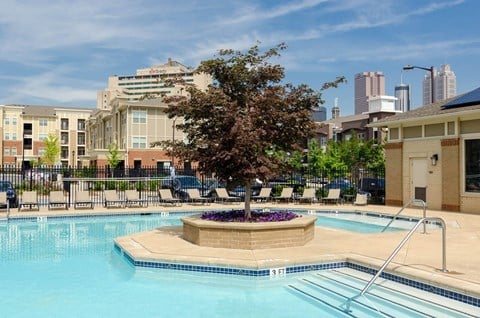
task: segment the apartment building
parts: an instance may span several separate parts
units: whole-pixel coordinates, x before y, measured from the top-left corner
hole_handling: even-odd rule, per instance
[[[92,108],[83,108],[28,105],[13,105],[0,105],[0,128],[3,137],[2,142],[1,158],[2,166],[30,167],[33,162],[37,162],[43,155],[45,151],[45,144],[43,140],[51,133],[55,134],[59,138],[60,148],[60,156],[57,164],[64,166],[81,166],[89,163],[85,160],[87,140],[86,124],[94,109]]]
[[[206,90],[212,82],[211,75],[195,73],[193,68],[188,67],[176,61],[170,59],[165,64],[137,70],[136,75],[120,76],[113,76],[109,77],[107,89],[97,94],[97,108],[88,122],[88,137],[89,143],[87,150],[92,165],[101,166],[107,165],[108,151],[109,144],[116,144],[119,148],[121,161],[118,167],[122,168],[126,166],[136,168],[144,166],[155,166],[160,169],[167,166],[172,162],[178,164],[175,158],[168,157],[165,150],[158,147],[151,147],[152,142],[168,140],[183,140],[184,136],[182,132],[175,129],[175,123],[179,123],[183,118],[169,119],[165,112],[168,106],[162,100],[163,96],[186,95],[185,86],[190,84],[201,90]],[[174,84],[168,83],[168,79],[181,79],[185,84]]]
[[[96,110],[88,124],[89,142],[88,148],[89,158],[93,166],[107,166],[108,146],[113,143],[118,144],[121,161],[119,165],[120,169],[126,166],[136,168],[144,166],[155,166],[161,170],[175,160],[165,154],[164,149],[149,146],[154,142],[169,140],[183,140],[185,136],[182,132],[175,129],[174,125],[180,123],[180,118],[169,119],[165,112],[168,106],[160,98],[131,101],[125,98],[114,98],[109,105],[110,110]]]
[[[131,101],[138,101],[147,98],[152,98],[171,95],[180,95],[184,94],[185,85],[173,85],[167,81],[172,80],[181,79],[187,85],[193,85],[199,89],[204,90],[212,83],[212,79],[209,75],[202,73],[195,73],[193,68],[184,65],[169,58],[167,63],[137,70],[135,75],[110,76],[108,80],[108,87],[104,90],[97,93],[97,109],[109,109],[111,102],[117,97],[125,98]]]

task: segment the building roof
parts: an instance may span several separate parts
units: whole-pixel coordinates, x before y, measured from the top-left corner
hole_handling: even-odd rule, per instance
[[[337,126],[341,126],[342,123],[356,121],[369,118],[369,115],[367,114],[357,114],[355,115],[343,116],[335,118],[330,119],[325,121],[320,122],[317,124],[333,124]]]
[[[401,113],[379,120],[368,125],[370,127],[377,127],[384,126],[389,123],[405,121],[415,120],[420,118],[442,116],[455,113],[472,111],[473,110],[480,110],[480,98],[476,100],[475,96],[480,97],[480,89],[480,88],[471,92],[433,103],[407,112]]]
[[[59,110],[82,111],[82,112],[87,111],[91,112],[95,108],[87,108],[60,106],[54,106],[34,105],[7,104],[3,106],[10,106],[22,108],[22,112],[24,115],[37,116],[56,116],[56,112]]]
[[[463,95],[447,103],[442,107],[444,108],[450,108],[467,106],[472,105],[476,105],[480,104],[480,87]]]

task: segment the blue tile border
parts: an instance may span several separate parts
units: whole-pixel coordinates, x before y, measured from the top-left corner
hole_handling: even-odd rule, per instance
[[[114,249],[125,258],[128,262],[136,267],[164,269],[173,270],[210,273],[258,277],[270,276],[270,269],[251,269],[213,266],[189,264],[147,261],[139,261],[134,259],[119,246],[115,242]],[[480,298],[462,294],[458,292],[453,291],[421,282],[389,273],[383,272],[379,277],[402,284],[445,297],[471,305],[480,307]],[[341,268],[347,267],[355,270],[374,275],[378,271],[372,268],[345,261],[315,264],[302,265],[286,267],[286,274],[290,274],[313,271]]]

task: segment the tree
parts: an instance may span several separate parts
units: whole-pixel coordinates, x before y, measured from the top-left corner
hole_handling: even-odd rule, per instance
[[[44,140],[45,147],[45,151],[43,155],[40,160],[42,164],[43,163],[50,166],[54,165],[57,161],[60,151],[59,140],[57,135],[50,133]]]
[[[115,169],[121,160],[121,159],[118,146],[116,143],[112,143],[108,146],[108,150],[107,161],[108,163],[111,168]]]
[[[269,62],[271,58],[280,56],[280,51],[287,48],[283,43],[262,53],[257,45],[244,52],[230,50],[220,50],[216,57],[202,62],[196,71],[210,74],[214,81],[207,91],[201,91],[192,86],[186,88],[190,98],[177,96],[164,99],[169,105],[167,112],[170,118],[182,116],[183,122],[176,125],[177,129],[184,130],[188,143],[171,141],[158,142],[151,145],[162,144],[168,151],[186,160],[198,162],[200,171],[207,173],[214,173],[222,180],[232,180],[236,184],[243,184],[246,190],[245,197],[245,218],[250,219],[250,199],[251,183],[256,177],[266,181],[280,168],[282,163],[274,153],[293,153],[294,149],[301,150],[300,144],[313,134],[314,124],[311,118],[312,109],[322,103],[321,94],[305,85],[280,84],[284,77],[284,68]],[[322,90],[335,87],[345,79],[341,77],[330,83],[323,84]]]

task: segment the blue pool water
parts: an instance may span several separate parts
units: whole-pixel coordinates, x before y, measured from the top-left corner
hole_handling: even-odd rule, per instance
[[[221,317],[335,317],[348,316],[329,306],[325,306],[297,291],[306,288],[308,295],[324,294],[316,290],[311,291],[312,286],[303,287],[303,279],[314,279],[315,272],[298,274],[279,279],[182,272],[163,270],[136,269],[113,249],[113,238],[162,226],[180,225],[179,216],[162,217],[158,215],[132,216],[119,216],[52,219],[47,221],[25,220],[12,220],[8,222],[0,222],[0,317]],[[372,316],[370,311],[364,317]]]

